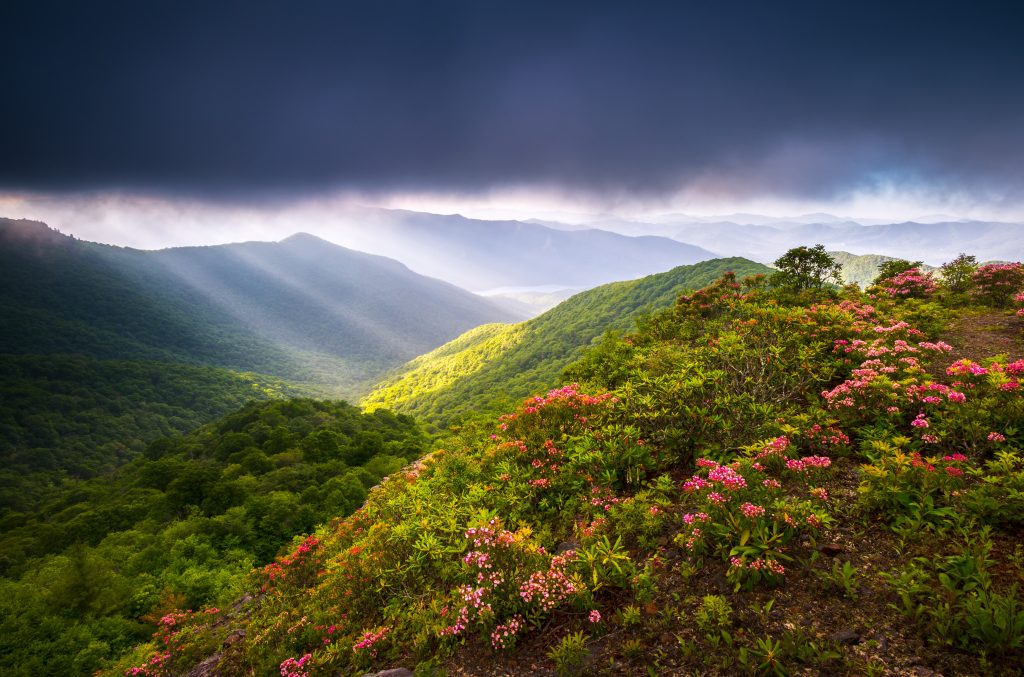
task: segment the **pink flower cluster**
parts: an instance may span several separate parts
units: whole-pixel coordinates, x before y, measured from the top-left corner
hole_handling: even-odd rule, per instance
[[[897,298],[922,298],[931,294],[938,288],[931,272],[924,273],[915,267],[884,280],[879,285],[883,292]]]
[[[745,563],[740,557],[732,557],[729,562],[734,569],[745,569],[769,572],[776,575],[781,576],[785,574],[785,567],[775,559],[767,558],[759,558]]]
[[[765,509],[763,506],[755,505],[749,502],[746,502],[740,505],[740,511],[748,518],[754,518],[763,516],[765,513]]]
[[[311,660],[311,654],[306,654],[299,659],[289,658],[280,664],[280,675],[283,677],[306,677],[307,673],[306,664]]]
[[[562,555],[553,557],[548,571],[534,572],[519,588],[520,597],[527,603],[536,603],[542,612],[549,612],[577,591],[565,571],[566,565],[575,554],[572,550]]]
[[[972,275],[974,287],[970,293],[978,300],[999,307],[1005,307],[1010,305],[1011,301],[1024,285],[1024,265],[1018,262],[1001,264],[987,264],[979,267]]]
[[[807,456],[800,459],[791,459],[787,460],[786,465],[787,469],[796,472],[806,472],[813,469],[824,468],[829,468],[831,465],[831,459],[823,456]]]
[[[380,642],[387,637],[391,629],[388,627],[381,627],[376,630],[368,631],[364,632],[361,639],[353,647],[353,652],[370,649],[370,656],[376,657],[378,649],[374,648]]]
[[[514,644],[516,637],[525,624],[525,620],[521,615],[517,614],[509,619],[506,623],[496,625],[491,634],[491,641],[493,649],[500,650],[508,648]]]

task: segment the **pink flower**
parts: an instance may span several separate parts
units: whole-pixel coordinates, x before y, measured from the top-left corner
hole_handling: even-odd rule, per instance
[[[987,440],[993,442],[1001,442],[1005,441],[1005,436],[997,432],[990,432],[987,437]]]
[[[590,623],[595,624],[601,622],[601,615],[599,611],[595,609],[596,610],[591,610],[589,614],[588,619]]]
[[[751,519],[757,517],[765,515],[765,508],[745,501],[740,507],[741,512],[747,517]]]

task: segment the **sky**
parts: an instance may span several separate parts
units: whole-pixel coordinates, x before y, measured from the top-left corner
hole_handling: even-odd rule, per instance
[[[483,215],[576,219],[607,213],[635,218],[669,212],[708,214],[748,211],[780,215],[822,210],[857,217],[900,220],[938,212],[969,217],[1024,221],[1024,43],[1019,33],[1021,10],[1012,2],[687,2],[373,1],[359,2],[64,2],[7,0],[0,13],[0,215],[37,218],[114,243],[159,246],[186,237],[239,239],[296,225],[345,203]]]

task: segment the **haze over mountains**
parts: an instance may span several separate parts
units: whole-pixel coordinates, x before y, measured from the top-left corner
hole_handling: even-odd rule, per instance
[[[846,219],[826,214],[812,214],[790,218],[778,218],[744,214],[737,214],[712,220],[682,215],[670,215],[639,221],[612,219],[594,221],[592,225],[630,234],[641,233],[657,234],[710,249],[721,255],[742,256],[769,263],[794,246],[819,243],[831,250],[841,250],[856,254],[876,254],[915,260],[938,266],[962,252],[971,252],[981,260],[1016,260],[1024,257],[1024,224],[960,219],[939,215],[916,221],[889,223],[875,219]]]
[[[716,253],[704,248],[658,236],[628,236],[600,229],[565,230],[525,221],[487,221],[467,218],[457,214],[443,215],[397,210],[367,209],[355,212],[346,224],[318,230],[327,238],[352,248],[398,259],[419,273],[439,278],[473,291],[484,291],[502,287],[525,287],[556,286],[586,288],[613,281],[635,278],[716,257]]]
[[[418,275],[396,261],[350,250],[309,235],[296,235],[278,243],[246,243],[148,252],[84,242],[57,233],[38,222],[1,220],[0,225],[0,303],[6,322],[0,338],[0,352],[19,354],[79,354],[108,359],[139,359],[218,366],[262,373],[346,391],[392,366],[429,350],[481,323],[519,319],[486,299],[439,280]]]

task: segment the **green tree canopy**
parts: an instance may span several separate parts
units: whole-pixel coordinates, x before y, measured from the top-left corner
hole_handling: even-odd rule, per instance
[[[823,245],[818,244],[813,247],[800,246],[789,250],[773,263],[779,269],[771,278],[772,285],[796,291],[823,288],[827,283],[842,284],[841,266],[825,249]]]
[[[877,273],[872,283],[876,285],[885,280],[889,279],[909,270],[919,268],[923,265],[923,261],[910,261],[898,258],[885,261],[879,265]]]

